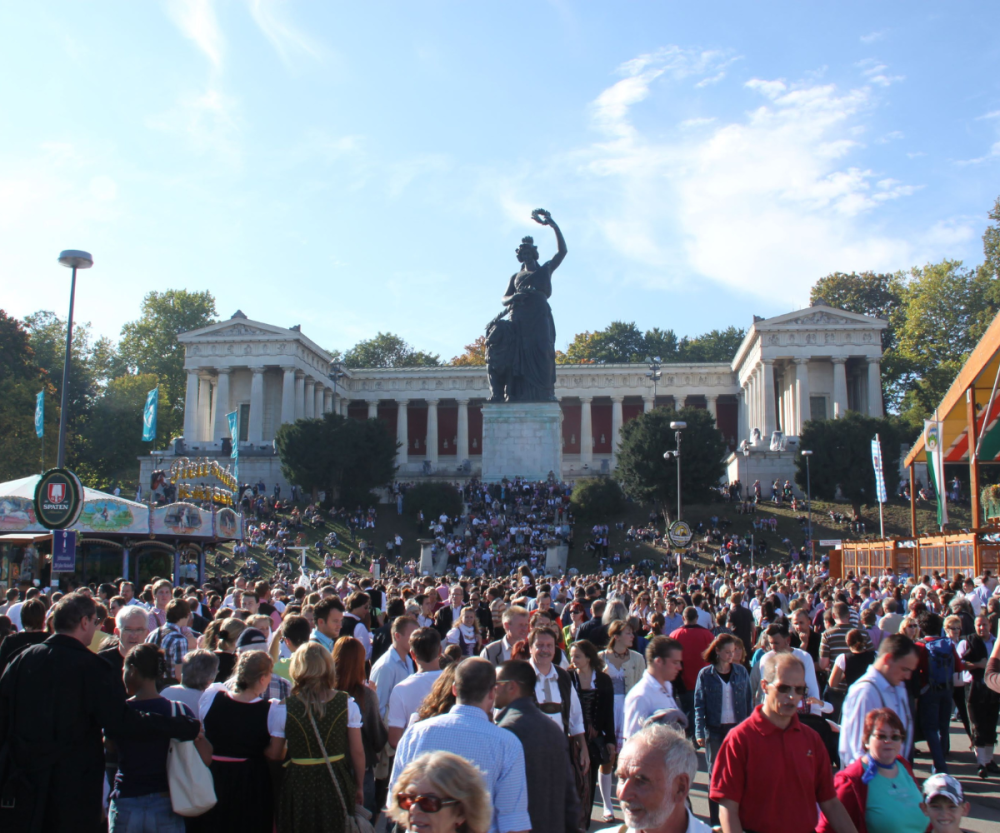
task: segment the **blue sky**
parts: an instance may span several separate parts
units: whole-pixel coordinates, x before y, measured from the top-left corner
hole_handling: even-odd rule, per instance
[[[497,312],[520,236],[533,233],[545,258],[555,250],[551,232],[529,221],[531,208],[547,207],[566,233],[569,255],[557,274],[552,301],[560,348],[575,334],[620,319],[689,335],[803,307],[814,279],[833,271],[900,269],[950,256],[978,264],[987,213],[1000,193],[1000,9],[995,3],[553,2],[284,3],[248,0],[9,3],[0,4],[0,306],[19,316],[44,307],[66,315],[69,275],[55,261],[61,248],[88,248],[96,260],[79,287],[77,316],[113,338],[149,289],[210,289],[224,318],[240,307],[249,317],[285,326],[297,324],[320,345],[342,349],[386,329],[448,360],[474,339]]]

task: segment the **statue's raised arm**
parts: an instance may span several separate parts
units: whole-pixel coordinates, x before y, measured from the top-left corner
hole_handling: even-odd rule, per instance
[[[532,219],[542,225],[547,225],[551,227],[556,235],[557,245],[557,252],[550,261],[552,270],[557,269],[567,254],[567,249],[564,237],[559,227],[552,218],[550,212],[544,209],[537,209],[532,212]]]

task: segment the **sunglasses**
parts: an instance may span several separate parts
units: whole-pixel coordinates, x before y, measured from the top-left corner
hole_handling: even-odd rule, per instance
[[[773,685],[778,694],[786,696],[791,695],[799,697],[803,697],[807,695],[808,690],[806,686],[793,686],[786,684]]]
[[[415,795],[400,793],[396,796],[398,806],[404,811],[408,811],[415,805],[423,812],[431,814],[439,812],[444,806],[460,804],[457,800],[446,800],[434,795]]]
[[[875,733],[871,736],[877,740],[884,743],[900,743],[903,739],[901,735],[897,734],[887,735],[880,733]]]

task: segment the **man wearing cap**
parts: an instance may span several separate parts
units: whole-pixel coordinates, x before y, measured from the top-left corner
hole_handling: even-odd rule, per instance
[[[939,773],[931,776],[924,782],[923,789],[924,800],[920,807],[930,820],[930,827],[933,833],[961,833],[961,819],[970,813],[970,805],[964,798],[963,788],[958,780],[949,774]]]

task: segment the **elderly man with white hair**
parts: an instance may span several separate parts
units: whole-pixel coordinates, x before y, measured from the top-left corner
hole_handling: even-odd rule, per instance
[[[670,727],[652,723],[629,738],[619,754],[617,767],[618,783],[617,793],[624,815],[627,833],[711,833],[711,829],[707,824],[696,818],[688,808],[687,801],[698,768],[697,757],[694,747],[684,734]],[[604,833],[618,833],[624,829],[617,826],[606,828]]]
[[[99,651],[98,655],[110,664],[117,671],[117,679],[121,680],[124,667],[124,660],[129,651],[137,645],[143,643],[148,635],[148,621],[149,617],[145,609],[136,605],[127,605],[120,608],[115,617],[115,625],[114,634],[117,638],[116,642],[109,643]]]

